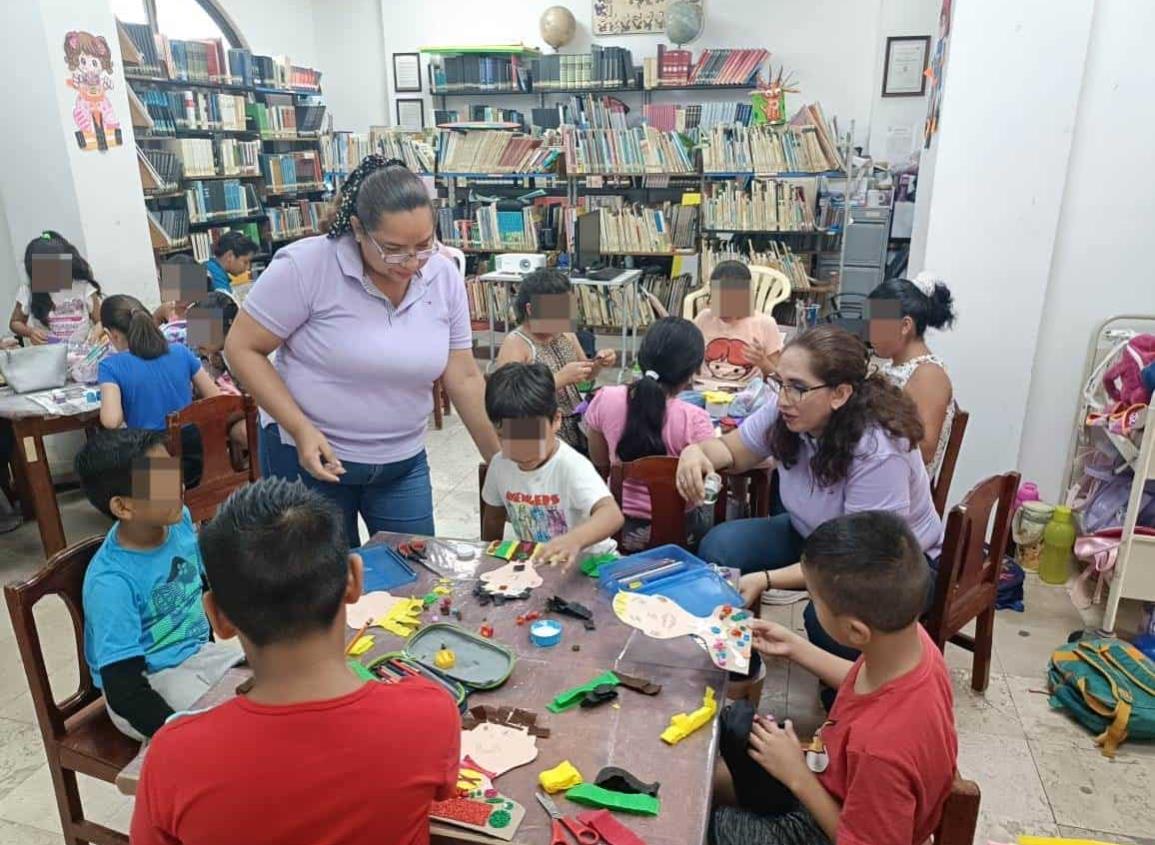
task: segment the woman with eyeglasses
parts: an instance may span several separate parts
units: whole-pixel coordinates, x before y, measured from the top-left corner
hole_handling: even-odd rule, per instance
[[[805,590],[799,560],[804,539],[819,525],[840,515],[867,510],[889,510],[904,517],[930,561],[940,555],[944,527],[933,505],[927,473],[918,447],[923,438],[923,427],[914,403],[881,375],[868,373],[867,349],[861,340],[840,327],[824,325],[802,333],[785,346],[770,384],[777,389],[768,402],[735,430],[719,438],[688,446],[680,455],[676,484],[683,497],[694,504],[703,501],[705,476],[716,471],[744,472],[774,457],[784,513],[765,518],[736,520],[717,525],[703,539],[698,552],[703,559],[739,569],[741,596],[753,607],[767,590]],[[838,654],[841,648],[825,635],[809,607],[806,618],[811,640]]]
[[[434,533],[432,494],[425,448],[426,423],[433,406],[432,384],[439,376],[485,461],[499,450],[498,439],[484,411],[484,380],[472,356],[472,335],[464,281],[453,260],[439,250],[431,202],[424,183],[399,162],[371,154],[358,165],[344,182],[327,235],[299,240],[279,250],[251,290],[227,338],[225,352],[232,370],[253,394],[262,410],[261,465],[263,474],[298,479],[321,491],[343,510],[349,547],[359,546],[357,515],[363,518],[371,535],[381,530],[430,535]]]

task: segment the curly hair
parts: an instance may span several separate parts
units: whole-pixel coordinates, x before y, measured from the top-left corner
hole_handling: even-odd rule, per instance
[[[104,71],[111,73],[113,68],[110,50],[106,39],[102,36],[97,36],[84,31],[71,31],[66,34],[64,42],[64,49],[67,66],[71,70],[76,70],[79,65],[79,59],[82,54],[87,54],[95,57],[99,60]]]
[[[879,374],[869,372],[867,348],[860,338],[840,327],[822,324],[795,337],[785,346],[806,351],[812,373],[828,386],[849,385],[853,391],[848,401],[833,413],[817,442],[817,450],[811,461],[811,471],[821,487],[829,487],[845,479],[864,435],[869,428],[876,425],[893,438],[906,440],[908,449],[915,449],[924,437],[924,428],[913,400]],[[769,432],[770,454],[788,469],[797,463],[801,446],[801,435],[789,430],[783,418],[779,417]]]
[[[388,159],[379,154],[369,154],[348,175],[321,226],[329,238],[336,238],[351,231],[351,217],[356,216],[367,230],[374,230],[382,214],[410,211],[420,207],[432,207],[425,185],[418,176],[409,171],[404,162],[397,159]]]

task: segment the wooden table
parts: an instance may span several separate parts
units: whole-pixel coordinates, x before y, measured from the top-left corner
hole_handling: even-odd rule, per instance
[[[44,446],[44,438],[49,435],[84,430],[98,423],[99,411],[95,410],[76,414],[50,415],[38,404],[22,396],[10,394],[0,397],[0,424],[11,426],[14,440],[12,459],[13,475],[25,520],[36,520],[46,558],[65,548],[67,544],[55,490]]]
[[[549,818],[534,798],[538,773],[568,759],[591,782],[604,765],[624,767],[645,781],[661,781],[662,812],[655,818],[616,815],[650,845],[685,845],[704,841],[709,811],[713,767],[718,738],[716,721],[672,747],[658,738],[672,715],[698,709],[707,686],[713,687],[720,704],[725,698],[726,673],[716,668],[702,649],[689,639],[654,640],[617,620],[607,598],[596,589],[596,582],[576,570],[567,576],[545,566],[541,570],[545,583],[527,600],[480,608],[471,594],[476,571],[494,568],[499,562],[487,557],[460,563],[446,545],[429,541],[433,565],[455,580],[453,602],[464,611],[461,626],[476,632],[483,622],[494,627],[494,640],[515,652],[518,661],[508,681],[497,690],[471,693],[468,704],[512,705],[537,712],[539,724],[551,729],[551,737],[538,740],[538,759],[497,779],[497,788],[526,807],[527,814],[513,842],[534,844],[549,840]],[[545,707],[558,694],[611,668],[653,680],[664,687],[658,696],[646,697],[621,687],[616,704],[552,714]],[[564,627],[563,643],[549,650],[531,645],[527,626],[516,625],[516,616],[541,608],[554,593],[584,604],[593,611],[597,629],[587,632],[579,620],[553,615]],[[210,691],[203,703],[212,704],[231,697],[245,670],[236,670]],[[117,785],[124,794],[134,794],[144,751],[118,776]],[[374,655],[400,649],[403,641],[379,629],[369,630],[376,642],[365,663]],[[419,581],[395,593],[423,595],[437,582],[433,574],[418,568]],[[558,795],[554,797],[565,813],[586,810]],[[378,534],[372,542],[396,541],[397,535]],[[430,623],[439,610],[436,605],[425,612],[424,621]]]

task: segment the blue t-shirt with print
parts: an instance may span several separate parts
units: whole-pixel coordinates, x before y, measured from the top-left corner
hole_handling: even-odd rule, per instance
[[[118,541],[118,525],[114,525],[86,571],[82,594],[85,623],[84,650],[95,685],[102,688],[100,669],[131,658],[144,657],[148,674],[178,665],[197,652],[209,639],[209,625],[201,602],[203,570],[196,534],[188,508],[183,509],[181,521],[169,527],[165,543],[149,551],[124,548]]]
[[[232,295],[232,290],[231,277],[219,261],[214,257],[204,264],[209,278],[210,291],[223,291]]]
[[[183,344],[170,343],[167,353],[155,359],[143,359],[126,350],[106,357],[99,364],[97,381],[101,384],[114,384],[119,387],[126,426],[131,429],[165,430],[167,414],[185,409],[192,401],[192,379],[202,366],[198,357]]]

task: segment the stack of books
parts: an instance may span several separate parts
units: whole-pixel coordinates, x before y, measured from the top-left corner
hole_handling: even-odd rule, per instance
[[[816,163],[820,162],[823,170],[838,170],[843,168],[843,156],[834,140],[835,136],[824,115],[821,104],[815,103],[801,107],[789,122],[791,128],[813,129],[814,139],[821,153],[812,153]],[[810,142],[808,135],[805,141]]]
[[[697,62],[689,73],[688,83],[692,85],[754,85],[763,66],[770,56],[770,51],[763,49],[708,49],[703,51]]]
[[[291,95],[267,95],[267,103],[254,102],[247,104],[247,114],[255,131],[259,132],[262,138],[277,139],[292,139],[297,137],[296,109]]]
[[[735,249],[731,244],[709,239],[703,242],[701,256],[701,276],[708,279],[717,265],[722,261],[735,260],[749,265],[769,267],[783,272],[790,280],[793,291],[805,291],[811,288],[812,281],[807,271],[807,263],[805,259],[792,252],[787,245],[775,242],[771,242],[766,250],[759,250],[746,245],[745,249]]]
[[[641,280],[642,288],[654,296],[670,316],[681,316],[685,297],[692,288],[692,277],[688,274],[681,274],[672,278],[659,273],[647,273]]]
[[[322,165],[325,179],[334,186],[339,185],[359,162],[374,150],[368,134],[343,131],[325,133],[321,136],[320,143]]]
[[[547,55],[531,60],[533,88],[540,91],[578,89],[629,89],[637,87],[636,74],[631,53],[628,49],[620,47],[604,47],[596,44],[591,46],[589,54]]]
[[[202,263],[207,261],[212,257],[214,248],[224,234],[230,231],[238,231],[247,236],[256,243],[260,243],[260,235],[258,226],[254,221],[236,226],[213,227],[203,231],[191,233],[190,238],[194,259]]]
[[[232,179],[208,181],[193,181],[186,183],[185,193],[188,209],[190,223],[197,224],[223,219],[254,216],[262,214],[262,207],[254,186]]]
[[[182,138],[180,139],[166,139],[162,141],[155,147],[150,147],[150,152],[162,150],[176,157],[181,162],[184,178],[218,175],[215,161],[213,143],[212,139],[196,139]]]
[[[379,153],[387,159],[397,159],[405,162],[406,166],[414,173],[433,174],[436,160],[431,134],[425,134],[372,126],[369,137],[371,151]]]
[[[635,254],[651,253],[662,254],[672,253],[672,241],[664,208],[629,207],[617,211],[604,208],[598,210],[600,235],[599,241],[602,253]]]
[[[304,102],[298,101],[296,105],[296,121],[298,134],[316,134],[321,131],[327,107],[316,97],[310,97]]]
[[[175,135],[177,130],[176,115],[180,114],[183,121],[184,115],[183,99],[177,98],[170,99],[168,92],[152,87],[147,87],[135,91],[138,98],[144,105],[153,125],[148,134],[153,136],[170,135]]]
[[[129,23],[118,21],[119,26],[127,33],[141,57],[141,62],[131,70],[134,76],[164,78],[168,75],[153,32],[149,25],[144,23]]]
[[[223,138],[218,141],[218,152],[221,175],[234,176],[260,175],[260,167],[259,158],[261,151],[261,142],[256,140],[246,141],[230,138]]]
[[[154,123],[153,134],[175,134],[177,130],[246,131],[245,97],[241,95],[196,89],[162,91],[150,86],[136,89],[137,97],[143,102]]]
[[[468,206],[444,207],[438,209],[438,226],[441,240],[448,245],[464,249],[535,252],[538,248],[536,208],[500,211],[495,203],[475,207],[471,210]]]
[[[435,56],[430,65],[431,79],[431,94],[443,93],[489,91],[527,92],[533,89],[529,65],[519,55],[487,55],[465,54],[455,55]]]
[[[752,180],[749,190],[744,190],[731,181],[707,183],[702,200],[704,229],[734,232],[808,232],[816,230],[812,203],[808,202],[806,186],[795,181],[757,178]]]
[[[531,174],[552,172],[559,154],[556,144],[556,133],[548,132],[541,137],[532,137],[515,131],[444,131],[440,133],[438,170],[443,173],[466,174]]]
[[[137,146],[137,155],[143,188],[146,194],[161,193],[169,193],[178,189],[182,175],[182,165],[180,157],[173,152],[153,147],[146,148]]]
[[[691,153],[677,133],[660,131],[650,126],[642,126],[629,129],[581,129],[571,126],[562,126],[562,137],[567,173],[574,175],[630,175],[663,174],[672,175],[693,174],[695,170]]]
[[[158,209],[146,208],[149,224],[151,241],[154,249],[168,251],[180,249],[189,246],[189,216],[186,210],[180,209]]]
[[[327,212],[330,203],[318,201],[299,200],[279,206],[270,206],[266,211],[269,223],[270,237],[273,241],[286,241],[320,233],[319,225]]]
[[[261,154],[260,159],[261,173],[269,190],[276,193],[288,193],[323,189],[324,185],[319,153],[315,149],[281,154]]]
[[[301,90],[311,92],[320,92],[321,72],[311,68],[294,66],[286,55],[273,57],[257,55],[252,57],[252,84],[259,87]]]
[[[734,101],[686,105],[650,104],[644,105],[643,116],[646,122],[658,129],[684,132],[696,137],[694,130],[699,128],[706,129],[725,124],[749,126],[752,115],[752,106],[748,103]]]
[[[619,332],[624,325],[643,328],[654,321],[655,315],[649,300],[643,296],[634,296],[628,286],[605,287],[577,284],[574,288],[577,301],[578,321],[582,326],[607,332]]]
[[[778,127],[765,124],[751,128],[749,139],[754,170],[759,174],[794,173],[818,173],[834,170],[837,163],[828,159],[819,140],[817,128],[813,126],[800,126]]]
[[[705,174],[749,173],[753,171],[753,161],[750,148],[748,127],[738,124],[733,125],[716,125],[699,133],[702,146],[702,167]]]
[[[643,65],[644,86],[648,89],[665,86],[681,86],[687,84],[693,67],[691,51],[682,49],[670,49],[659,43],[657,50],[657,57],[645,59]]]

